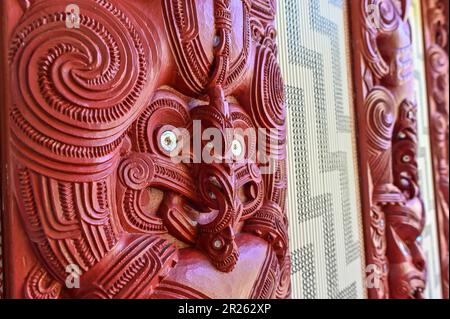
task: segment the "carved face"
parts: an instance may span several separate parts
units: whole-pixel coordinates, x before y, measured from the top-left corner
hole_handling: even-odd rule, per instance
[[[422,299],[425,288],[426,276],[426,267],[425,258],[421,246],[422,242],[421,235],[424,227],[423,204],[418,198],[407,202],[404,207],[399,206],[388,208],[388,215],[387,219],[390,226],[387,232],[387,243],[388,249],[387,253],[390,264],[389,277],[389,282],[392,298],[409,299],[415,298]]]
[[[158,223],[169,229],[169,234],[185,244],[195,244],[204,251],[219,270],[226,272],[233,270],[238,260],[239,252],[235,244],[235,236],[242,228],[270,237],[281,254],[286,248],[285,230],[276,227],[261,229],[261,225],[246,223],[258,213],[266,199],[272,210],[266,216],[274,215],[268,223],[285,224],[284,215],[284,187],[282,183],[285,178],[284,121],[284,87],[276,57],[273,23],[264,19],[259,20],[249,18],[253,8],[244,1],[215,1],[212,8],[208,3],[201,7],[189,2],[183,4],[190,9],[185,12],[177,11],[171,1],[167,1],[167,15],[173,15],[176,19],[165,21],[168,29],[175,29],[181,36],[169,34],[170,46],[180,45],[182,51],[173,55],[179,66],[179,80],[168,89],[160,89],[151,104],[137,122],[136,129],[129,134],[130,148],[124,150],[125,158],[118,171],[124,183],[119,186],[119,193],[123,195],[122,216],[128,230],[142,231],[143,220],[129,208],[129,192],[140,192],[149,187],[158,187],[174,194],[168,203],[163,197],[161,209],[152,217],[164,219]],[[201,30],[198,18],[201,13],[201,8],[215,15],[216,32],[206,28]],[[130,176],[136,157],[142,158],[143,166],[138,171],[156,173],[145,176],[136,184]],[[204,54],[190,55],[189,46],[197,46]],[[189,35],[188,23],[197,27],[193,35]],[[176,179],[177,185],[170,183],[168,173]],[[184,48],[181,40],[189,38]],[[270,1],[259,5],[271,6]],[[234,21],[238,21],[236,28],[232,27]],[[210,61],[201,58],[212,56]],[[231,8],[236,15],[230,16]],[[184,198],[175,201],[176,196]],[[124,186],[132,189],[122,190]],[[135,217],[129,218],[131,212]]]
[[[50,261],[42,267],[63,283],[66,264],[76,261],[82,270],[82,289],[76,292],[79,296],[114,298],[160,296],[181,297],[203,296],[218,297],[286,297],[289,293],[289,266],[287,251],[285,140],[285,120],[284,87],[278,62],[274,28],[275,0],[249,1],[245,0],[79,1],[79,27],[66,28],[72,11],[64,0],[40,1],[30,8],[13,39],[10,53],[12,69],[15,90],[11,120],[11,134],[18,143],[14,145],[17,197],[27,231],[43,260]],[[263,147],[272,154],[272,170],[264,174],[260,155],[252,157],[253,139],[232,130],[264,129],[265,133],[253,140],[267,142]],[[27,208],[28,196],[46,203]],[[204,286],[206,273],[209,281],[224,283],[218,287]],[[215,129],[217,140],[212,140],[207,132]],[[42,179],[46,181],[40,189],[34,183]],[[195,121],[201,121],[201,127],[197,132]],[[199,273],[193,277],[191,269],[198,269]],[[180,159],[173,155],[185,150]],[[236,291],[230,291],[227,285],[236,286]]]

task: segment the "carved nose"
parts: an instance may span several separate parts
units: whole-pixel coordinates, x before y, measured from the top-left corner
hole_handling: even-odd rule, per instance
[[[232,143],[231,133],[233,126],[229,106],[223,90],[220,86],[211,87],[208,93],[209,105],[200,106],[191,110],[191,117],[195,120],[200,120],[202,127],[202,136],[212,137],[212,141],[204,141],[206,149],[202,153],[201,162],[196,166],[198,182],[198,190],[203,202],[203,207],[207,212],[199,223],[198,245],[208,256],[217,269],[224,272],[233,271],[239,256],[238,248],[235,242],[234,229],[242,216],[242,205],[238,196],[235,166],[226,155],[232,146],[235,153],[240,153],[239,145]],[[208,162],[203,156],[207,156]]]

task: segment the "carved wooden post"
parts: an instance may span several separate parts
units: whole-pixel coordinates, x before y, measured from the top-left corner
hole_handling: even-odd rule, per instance
[[[416,127],[416,109],[412,77],[413,66],[412,57],[411,32],[408,18],[409,0],[366,0],[352,2],[352,13],[354,52],[354,72],[359,133],[359,147],[365,233],[366,257],[368,276],[368,290],[370,298],[421,298],[425,285],[425,263],[418,239],[424,227],[425,217],[419,190],[416,157],[417,146]]]
[[[6,209],[6,178],[7,171],[5,167],[6,159],[6,147],[0,147],[0,299],[4,298],[4,252],[3,229],[3,219]],[[7,124],[7,118],[4,106],[7,104],[6,95],[7,88],[5,79],[1,82],[0,89],[0,140],[2,141],[6,140]],[[0,68],[3,68],[6,64],[6,57],[5,53],[7,44],[3,41],[0,41]],[[5,16],[6,13],[5,8],[5,2],[0,2],[0,17]],[[1,22],[0,24],[0,38],[3,39],[6,37],[6,31]]]
[[[430,114],[431,142],[436,200],[436,207],[439,235],[442,277],[443,293],[444,298],[449,298],[449,288],[448,284],[449,276],[449,151],[448,147],[449,139],[449,86],[448,79],[449,75],[448,38],[448,1],[431,0],[429,1],[422,1],[422,8],[424,24],[424,32],[426,60],[428,99]]]
[[[11,5],[8,15],[15,17],[9,26],[15,30],[8,38],[8,64],[11,93],[9,112],[10,136],[5,144],[11,154],[7,158],[12,195],[7,199],[11,204],[4,226],[11,231],[4,242],[9,246],[7,279],[8,297],[45,298],[286,298],[290,297],[290,269],[285,198],[286,194],[285,104],[284,85],[277,59],[276,32],[274,28],[276,5],[275,0],[156,0],[150,1],[78,0],[69,6],[62,0],[8,0]],[[208,139],[210,130],[217,132],[223,148]],[[210,164],[196,153],[196,144],[208,156],[214,160]],[[186,150],[182,161],[176,160],[177,152]],[[245,135],[248,129],[256,130],[254,135]],[[18,264],[16,251],[23,261]],[[198,131],[195,121],[202,121]]]

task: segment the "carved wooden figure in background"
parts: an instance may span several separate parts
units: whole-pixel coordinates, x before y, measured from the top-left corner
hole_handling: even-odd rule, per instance
[[[15,201],[31,246],[23,248],[25,255],[37,254],[37,263],[26,275],[22,296],[29,298],[284,298],[290,297],[290,277],[285,200],[286,191],[285,110],[284,86],[277,60],[274,23],[276,0],[156,0],[152,1],[76,0],[79,11],[78,27],[67,28],[65,21],[74,13],[66,11],[67,1],[36,1],[24,1],[24,13],[15,29],[10,44],[9,57],[12,95],[10,107],[11,139],[11,173]],[[214,162],[196,161],[196,154],[191,149],[189,163],[177,163],[171,158],[174,149],[187,141],[179,133],[181,127],[195,136],[195,120],[201,121],[201,135],[213,128],[220,132],[225,148],[220,153],[213,142],[203,141],[201,147],[210,149]],[[272,129],[261,136],[275,159],[273,174],[264,174],[259,160],[253,162],[246,152],[242,161],[226,161],[225,152],[234,147],[241,152],[249,138],[226,133],[249,128]],[[78,266],[81,275],[79,289],[67,289],[67,267]]]
[[[430,112],[431,142],[434,174],[435,196],[439,237],[443,294],[444,298],[449,299],[449,148],[449,81],[448,83],[449,72],[448,11],[449,1],[441,0],[422,1],[422,8],[424,20],[426,64],[427,76],[428,97]]]
[[[408,18],[409,0],[366,0],[353,2],[353,13],[359,15],[359,19],[354,19],[355,43],[355,58],[358,62],[355,69],[358,120],[360,136],[359,145],[362,173],[362,180],[367,264],[374,264],[379,273],[379,284],[369,288],[369,297],[374,298],[422,298],[426,283],[426,266],[420,240],[425,224],[425,213],[418,182],[417,153],[417,126],[416,115],[417,109],[413,84],[413,63],[411,29]],[[379,13],[374,21],[373,11]]]

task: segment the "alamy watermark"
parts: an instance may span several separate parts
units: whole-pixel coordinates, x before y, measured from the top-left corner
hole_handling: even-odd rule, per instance
[[[66,288],[71,289],[78,289],[80,288],[80,284],[81,270],[79,266],[75,264],[70,264],[66,266],[66,270],[67,276],[65,282]]]
[[[377,265],[373,264],[369,264],[368,266],[367,264],[366,270],[365,285],[367,289],[377,289],[381,288],[382,284],[382,269]]]
[[[202,129],[202,121],[198,120],[194,120],[191,129],[183,128],[178,128],[168,125],[162,127],[159,131],[157,142],[161,150],[169,155],[173,163],[178,164],[182,163],[187,164],[230,164],[235,163],[239,164],[252,163],[256,163],[260,168],[261,174],[266,175],[275,173],[279,159],[284,147],[284,141],[280,141],[281,132],[276,129],[254,128],[229,128],[221,129],[214,127]]]

